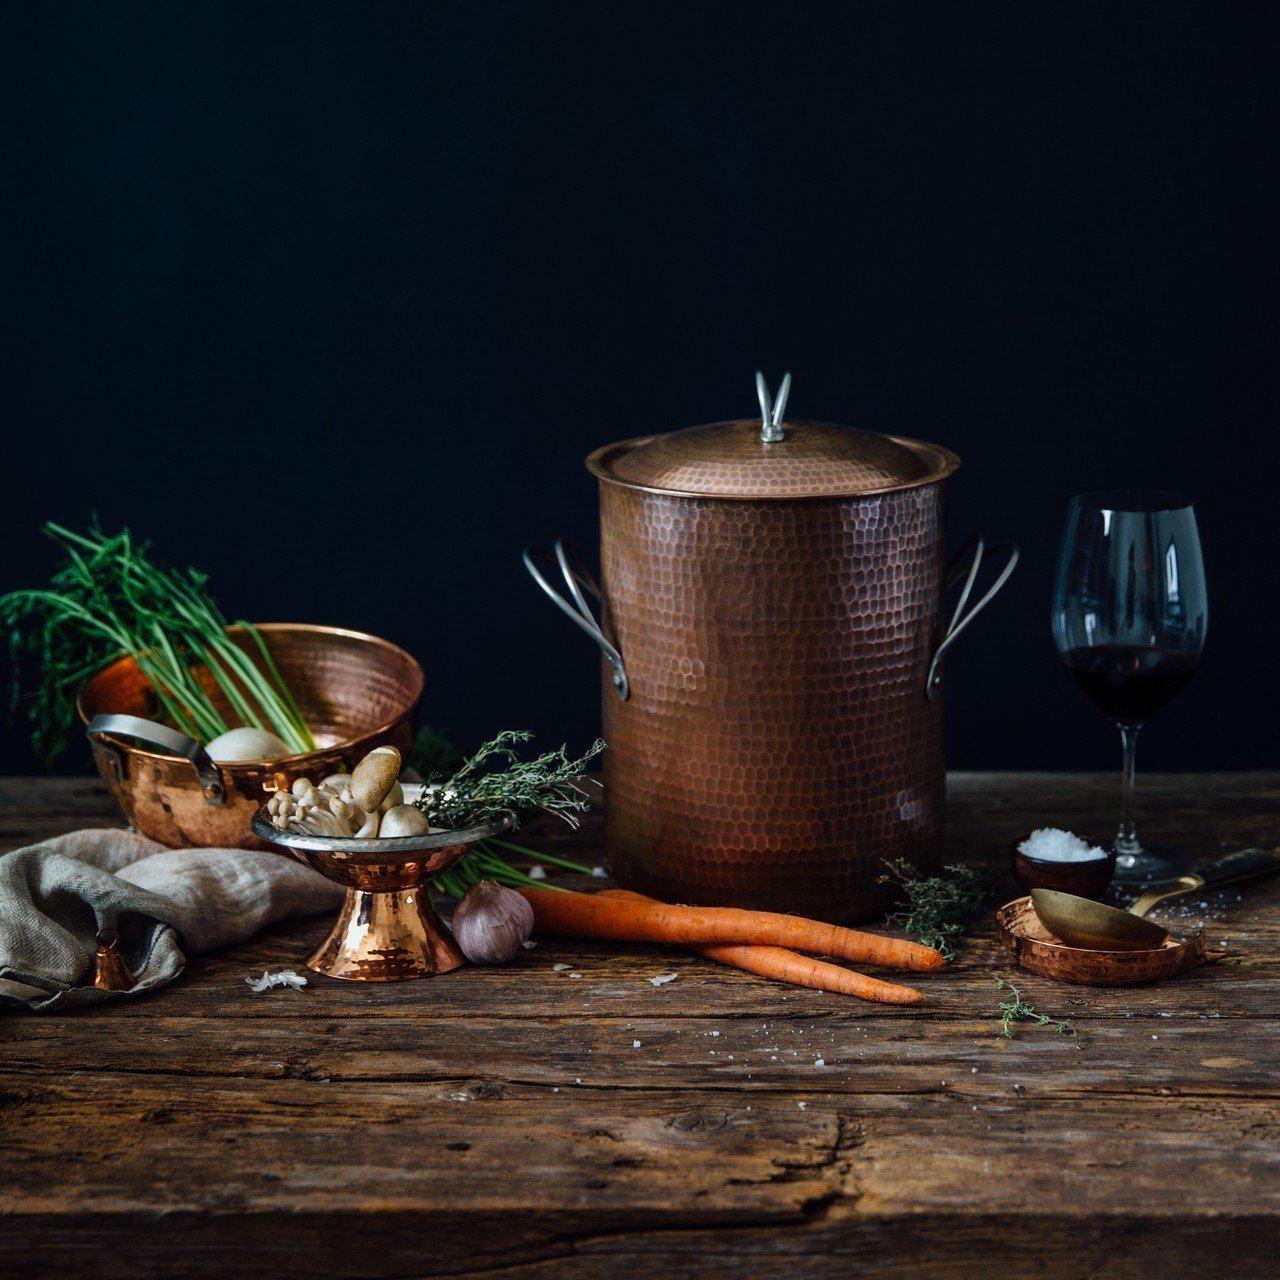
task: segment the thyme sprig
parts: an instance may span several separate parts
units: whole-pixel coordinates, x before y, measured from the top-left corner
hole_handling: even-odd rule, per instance
[[[590,797],[583,776],[589,763],[605,748],[598,739],[584,755],[571,759],[565,746],[523,760],[516,748],[532,739],[531,732],[506,730],[482,745],[450,774],[429,778],[423,795],[414,803],[435,825],[453,829],[506,818],[515,824],[536,811],[548,812],[576,828],[579,824],[578,815],[590,809]]]
[[[427,726],[419,733],[410,762],[429,779],[423,795],[414,802],[433,825],[455,829],[508,818],[515,824],[538,811],[548,812],[577,828],[580,814],[590,808],[590,794],[583,776],[587,765],[605,748],[598,740],[587,753],[573,760],[564,746],[523,760],[516,749],[533,737],[526,731],[506,731],[481,746],[467,758],[446,736]],[[505,840],[491,837],[479,843],[447,871],[434,878],[435,889],[458,899],[478,880],[488,878],[510,887],[533,886],[554,887],[513,865],[512,856],[548,864],[582,875],[595,875],[594,868],[547,853],[533,851]]]
[[[942,953],[948,961],[955,958],[955,944],[971,920],[980,913],[990,897],[992,878],[991,872],[960,865],[947,865],[940,876],[920,877],[914,868],[903,859],[884,862],[888,872],[879,878],[881,883],[892,883],[900,887],[906,898],[888,918],[889,922],[902,928],[904,932]]]
[[[999,1002],[998,1007],[1003,1035],[1007,1038],[1012,1038],[1014,1023],[1025,1022],[1041,1026],[1051,1026],[1057,1033],[1070,1036],[1077,1036],[1075,1028],[1066,1021],[1057,1021],[1041,1012],[1033,1005],[1023,1000],[1017,987],[999,977],[996,981],[999,990],[1011,993],[1010,999]]]

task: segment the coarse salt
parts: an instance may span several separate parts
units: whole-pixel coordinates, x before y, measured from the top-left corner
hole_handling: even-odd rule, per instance
[[[1026,856],[1042,861],[1057,862],[1078,862],[1102,859],[1108,855],[1101,847],[1092,846],[1075,834],[1058,828],[1042,828],[1035,830],[1018,845],[1018,851]]]

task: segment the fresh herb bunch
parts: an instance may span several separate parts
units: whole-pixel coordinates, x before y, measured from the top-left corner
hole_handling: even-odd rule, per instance
[[[206,591],[207,576],[195,569],[169,570],[152,561],[149,543],[135,539],[128,529],[105,535],[95,523],[84,535],[49,522],[42,529],[66,554],[46,589],[17,590],[0,598],[0,627],[7,631],[14,662],[11,707],[17,709],[25,675],[34,674],[35,691],[29,714],[34,747],[48,763],[64,749],[75,714],[75,700],[81,684],[105,663],[122,655],[132,655],[174,727],[206,743],[230,727],[191,668],[203,663],[241,724],[274,731],[292,751],[315,750],[313,736],[256,629],[240,621],[262,659],[260,667],[228,636],[228,623]]]
[[[565,747],[522,762],[514,748],[532,738],[529,732],[509,731],[486,743],[468,758],[443,734],[426,725],[419,732],[409,759],[413,767],[429,779],[427,791],[415,803],[435,826],[464,827],[508,816],[515,823],[537,810],[551,812],[574,826],[590,803],[580,778],[587,764],[603,750],[604,742],[597,741],[588,753],[571,761]],[[512,857],[548,864],[582,875],[595,875],[595,869],[545,852],[537,852],[492,836],[478,843],[451,868],[433,879],[436,890],[460,899],[471,885],[486,877],[509,887],[533,886],[553,887],[513,865]]]
[[[605,747],[599,739],[586,754],[576,759],[569,758],[566,746],[523,760],[515,747],[532,740],[530,731],[506,731],[485,743],[450,774],[428,778],[426,791],[415,803],[433,825],[453,829],[506,819],[514,824],[535,811],[549,812],[576,828],[579,815],[591,806],[581,779],[588,765]]]
[[[1072,1036],[1077,1034],[1075,1028],[1065,1021],[1055,1021],[1050,1017],[1039,1012],[1035,1006],[1023,1000],[1017,987],[1003,979],[996,979],[999,990],[1011,993],[1010,999],[999,1002],[998,1007],[1003,1034],[1007,1038],[1012,1038],[1012,1029],[1015,1023],[1028,1022],[1043,1026],[1052,1026],[1054,1030],[1060,1034]]]
[[[992,881],[990,872],[960,865],[950,865],[943,868],[944,875],[922,879],[904,859],[884,862],[888,873],[880,877],[880,882],[897,884],[906,895],[900,909],[888,917],[890,922],[900,925],[904,931],[924,944],[937,949],[948,961],[955,958],[954,943],[963,933],[967,925],[985,906],[990,896]]]

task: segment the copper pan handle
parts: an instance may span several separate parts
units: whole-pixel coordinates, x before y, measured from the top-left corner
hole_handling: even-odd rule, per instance
[[[625,700],[629,697],[629,681],[621,653],[607,637],[588,604],[583,591],[602,603],[601,590],[575,550],[560,538],[554,544],[554,555],[533,547],[522,552],[523,564],[535,581],[556,606],[595,641],[613,669],[612,683],[620,699]],[[543,572],[540,561],[553,570],[559,569],[573,601],[564,598]]]
[[[1006,584],[1019,561],[1020,550],[1012,544],[1002,544],[986,548],[982,537],[975,537],[965,544],[957,554],[947,572],[946,583],[948,589],[963,578],[963,585],[958,602],[930,664],[925,690],[927,699],[935,700],[941,691],[943,683],[941,660],[948,647]],[[1002,553],[1007,556],[1005,564],[990,587],[965,611],[980,569],[985,560]],[[963,559],[972,547],[973,554],[966,570],[962,566]]]
[[[226,802],[226,788],[221,772],[201,743],[174,729],[142,718],[124,714],[101,714],[93,716],[85,731],[92,742],[99,743],[108,735],[113,734],[134,738],[186,758],[194,766],[206,805],[221,806]]]

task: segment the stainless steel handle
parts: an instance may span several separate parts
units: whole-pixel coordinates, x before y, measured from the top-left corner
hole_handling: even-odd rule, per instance
[[[202,744],[177,730],[143,718],[122,714],[101,714],[92,717],[85,731],[93,743],[100,744],[105,736],[113,734],[130,737],[162,748],[187,759],[193,765],[206,805],[221,806],[226,802],[226,788],[221,772]]]
[[[761,410],[762,422],[761,443],[777,443],[783,441],[785,434],[783,425],[785,409],[791,386],[791,374],[787,371],[780,386],[776,402],[771,398],[766,381],[762,372],[756,371],[756,388]]]
[[[935,700],[941,691],[943,683],[941,660],[948,647],[1006,584],[1018,562],[1020,554],[1019,549],[1011,544],[1002,544],[986,549],[983,538],[977,537],[965,544],[957,554],[948,572],[946,585],[950,587],[963,576],[964,583],[957,604],[931,662],[926,682],[925,693],[928,700]],[[991,586],[969,609],[965,611],[980,569],[985,560],[1001,553],[1008,555],[1006,562]],[[962,560],[972,546],[973,553],[966,572],[961,567]]]
[[[599,587],[574,549],[558,538],[554,544],[554,555],[537,548],[525,549],[521,555],[526,568],[535,581],[558,608],[595,641],[613,669],[612,684],[621,700],[629,698],[629,681],[621,653],[607,637],[588,604],[583,591],[602,604],[602,595]],[[539,561],[554,569],[558,568],[573,601],[565,598],[544,574]]]

